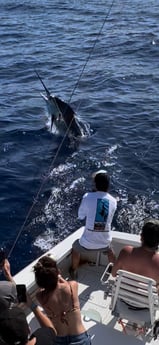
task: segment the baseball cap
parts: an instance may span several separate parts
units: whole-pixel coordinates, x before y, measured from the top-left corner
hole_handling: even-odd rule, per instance
[[[108,175],[106,170],[99,170],[97,171],[92,175],[96,188],[97,191],[100,191],[107,192],[107,191],[109,187],[110,180],[109,175]]]
[[[144,224],[151,223],[157,225],[159,225],[159,219],[153,218],[148,218],[144,219]]]
[[[29,331],[29,327],[26,318],[25,314],[21,308],[15,306],[7,308],[6,302],[4,305],[4,301],[0,300],[0,337],[9,345],[24,345],[27,343],[28,339]],[[4,306],[4,308],[2,311],[2,306]]]
[[[101,170],[103,169],[99,170],[93,173],[92,176],[94,179],[98,174],[107,175],[107,171],[105,170]]]

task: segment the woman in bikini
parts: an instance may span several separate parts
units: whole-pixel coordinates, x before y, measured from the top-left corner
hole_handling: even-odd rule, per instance
[[[43,256],[37,263],[34,267],[35,279],[37,284],[40,288],[40,291],[36,294],[37,299],[51,320],[57,332],[55,343],[57,345],[68,345],[72,343],[80,345],[90,345],[91,343],[90,336],[88,335],[84,326],[82,323],[81,318],[80,306],[78,296],[78,283],[75,281],[67,281],[63,279],[58,269],[55,261],[51,257],[47,256]]]

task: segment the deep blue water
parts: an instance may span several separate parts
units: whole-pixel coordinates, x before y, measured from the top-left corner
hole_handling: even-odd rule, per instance
[[[112,228],[126,232],[139,233],[144,219],[150,216],[158,216],[159,178],[159,105],[159,37],[158,24],[159,20],[158,1],[129,0],[119,1],[90,0],[86,1],[28,0],[0,0],[1,10],[0,38],[1,46],[0,71],[0,219],[0,242],[10,256],[13,274],[72,232],[82,224],[77,219],[77,211],[82,194],[92,188],[91,173],[100,168],[106,168],[111,177],[111,193],[119,197],[118,209]],[[62,143],[62,136],[50,132],[46,107],[40,95],[43,91],[42,86],[36,76],[35,68],[40,74],[51,92],[70,103],[80,119],[90,125],[90,136],[83,139],[74,148],[67,139]]]

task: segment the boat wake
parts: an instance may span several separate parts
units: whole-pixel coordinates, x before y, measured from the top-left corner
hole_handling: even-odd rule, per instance
[[[118,145],[106,149],[97,157],[87,152],[84,157],[81,151],[75,152],[69,157],[66,160],[65,164],[60,164],[51,171],[49,178],[50,191],[46,198],[42,208],[36,217],[30,222],[29,227],[36,236],[34,243],[34,245],[44,251],[48,250],[72,233],[79,227],[85,224],[77,219],[77,211],[83,194],[87,191],[92,189],[91,173],[101,168],[105,168],[111,176],[111,193],[119,199],[117,211],[113,223],[113,230],[138,234],[140,231],[145,218],[157,216],[158,205],[157,201],[151,199],[151,195],[133,195],[132,192],[126,192],[124,188],[119,191],[117,177],[117,155]]]
[[[131,195],[124,196],[123,194],[123,196],[118,204],[118,210],[116,218],[117,227],[118,231],[130,233],[134,234],[138,234],[140,233],[145,220],[148,218],[158,218],[158,208],[159,206],[157,202],[153,200],[149,197],[144,195],[142,196],[138,195],[134,196],[130,194]]]

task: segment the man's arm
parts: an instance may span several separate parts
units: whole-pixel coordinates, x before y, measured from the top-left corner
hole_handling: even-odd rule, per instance
[[[7,280],[15,284],[15,282],[12,276],[10,268],[10,264],[7,258],[6,260],[5,258],[4,263],[2,269],[5,276]]]
[[[127,254],[126,247],[124,247],[120,252],[118,257],[113,266],[111,274],[113,275],[111,276],[116,276],[117,271],[120,269],[124,269],[124,264],[126,260]]]
[[[126,246],[121,250],[117,259],[114,264],[112,271],[112,276],[116,276],[117,271],[120,269],[127,270],[129,271],[130,269],[130,264],[131,254],[134,248],[135,247],[131,246],[128,245]]]
[[[85,194],[82,199],[81,203],[78,210],[78,219],[82,220],[85,219],[86,215],[85,200]]]
[[[39,322],[42,328],[43,327],[48,327],[52,328],[56,336],[57,333],[55,328],[53,324],[49,318],[47,316],[36,303],[35,304],[28,293],[27,296],[27,304],[28,306],[33,312]]]

